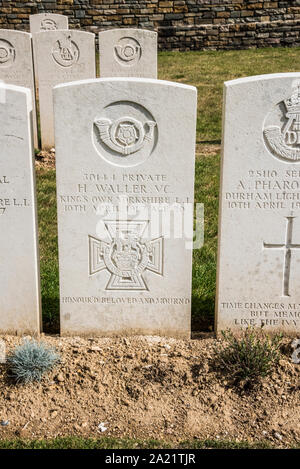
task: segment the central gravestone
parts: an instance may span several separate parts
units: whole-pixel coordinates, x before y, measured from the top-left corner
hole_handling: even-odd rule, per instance
[[[91,78],[95,78],[95,34],[86,32],[70,30],[58,30],[37,33],[33,35],[35,57],[38,66],[37,68],[39,92],[39,102],[41,133],[42,147],[47,149],[55,145],[54,137],[53,114],[53,102],[52,89],[56,84]]]
[[[225,83],[225,96],[223,146],[222,181],[220,220],[219,260],[217,290],[217,330],[229,328],[237,332],[249,326],[260,327],[272,332],[282,331],[286,333],[297,334],[300,330],[300,73],[290,73],[244,78]]]
[[[123,28],[104,31],[99,33],[99,50],[100,72],[100,77],[114,77],[112,76],[134,77],[157,78],[157,33],[153,31],[130,28],[131,29]]]
[[[190,337],[191,287],[191,273],[192,253],[184,237],[175,232],[182,225],[186,206],[193,207],[196,106],[196,89],[189,86],[154,80],[109,78],[56,86],[54,90],[59,244],[61,332],[65,335],[102,335],[155,334],[180,337]],[[194,220],[186,218],[185,233],[191,232]]]
[[[34,155],[32,143],[31,121],[32,103],[30,90],[16,86],[0,84],[0,228],[0,333],[15,334],[39,334],[41,318],[38,251],[34,169]]]

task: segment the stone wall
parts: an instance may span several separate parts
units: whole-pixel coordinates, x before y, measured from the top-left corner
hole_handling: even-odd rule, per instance
[[[93,32],[115,27],[137,27],[156,30],[159,34],[159,48],[167,50],[229,49],[276,46],[289,46],[300,45],[299,33],[300,29],[300,0],[280,1],[250,0],[245,1],[239,0],[134,0],[30,0],[26,1],[0,0],[0,27],[29,30],[29,15],[34,13],[51,12],[68,15],[71,28],[78,28]]]

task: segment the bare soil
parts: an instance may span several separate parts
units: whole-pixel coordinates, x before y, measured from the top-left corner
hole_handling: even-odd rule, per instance
[[[286,338],[285,352],[272,376],[264,379],[256,389],[244,390],[233,386],[228,375],[214,365],[215,350],[219,342],[210,334],[200,333],[195,340],[177,340],[158,337],[104,338],[63,338],[56,336],[42,336],[41,340],[55,347],[61,354],[62,362],[39,383],[27,385],[15,385],[8,376],[6,365],[0,365],[0,422],[8,420],[10,425],[0,427],[0,439],[12,439],[18,437],[29,439],[51,438],[61,436],[99,437],[104,436],[145,439],[152,438],[176,443],[183,440],[206,439],[247,440],[251,442],[267,440],[280,448],[300,443],[300,382],[299,377],[300,365],[291,364],[289,342]],[[22,341],[21,337],[3,336],[8,352]],[[103,432],[98,428],[100,424],[107,429]]]
[[[35,165],[36,169],[54,169],[55,167],[55,150],[54,148],[50,151],[42,150],[37,153],[35,157]]]
[[[196,158],[206,157],[211,156],[217,156],[221,151],[221,145],[219,144],[213,144],[197,143],[196,146]]]

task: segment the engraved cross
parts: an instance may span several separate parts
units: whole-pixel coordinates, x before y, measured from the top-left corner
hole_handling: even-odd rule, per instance
[[[275,249],[280,250],[284,252],[283,278],[283,296],[290,296],[289,291],[290,272],[291,262],[291,249],[300,249],[300,244],[293,244],[292,241],[293,224],[294,216],[289,216],[291,217],[286,217],[287,221],[286,230],[285,242],[281,244],[270,244],[263,242],[263,249]]]

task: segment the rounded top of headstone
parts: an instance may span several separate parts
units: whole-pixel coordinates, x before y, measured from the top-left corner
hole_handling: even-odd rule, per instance
[[[155,37],[157,37],[158,33],[156,31],[152,30],[145,29],[139,28],[112,28],[114,29],[109,29],[103,30],[99,32],[99,35],[110,34],[116,34],[116,33],[124,35],[130,34],[135,35],[135,34],[142,35],[147,35]]]
[[[287,73],[279,73],[269,74],[257,75],[226,81],[224,82],[224,86],[226,87],[243,84],[249,83],[257,81],[267,80],[271,80],[279,78],[300,78],[300,72],[291,72]]]
[[[190,90],[197,93],[197,88],[194,86],[181,83],[177,82],[173,82],[166,80],[161,80],[150,78],[126,77],[105,77],[101,78],[82,80],[74,81],[66,83],[62,83],[55,86],[53,89],[58,89],[66,87],[72,87],[99,83],[112,82],[116,83],[130,82],[143,83],[151,85],[160,86],[167,86],[180,88]]]

